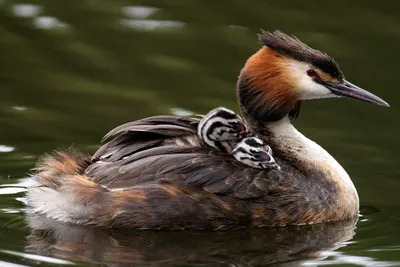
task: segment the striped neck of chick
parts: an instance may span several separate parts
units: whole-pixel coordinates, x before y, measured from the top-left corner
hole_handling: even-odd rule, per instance
[[[273,157],[272,153],[272,149],[267,145],[259,138],[255,136],[245,138],[238,143],[233,150],[232,153],[236,160],[242,163],[254,168],[265,169],[274,169],[280,171],[281,167],[277,163]]]
[[[203,140],[205,144],[216,149],[224,152],[231,153],[235,145],[247,134],[247,130],[240,116],[233,111],[228,109],[224,107],[219,107],[212,110],[203,117],[200,121],[198,127],[198,133],[199,137]]]

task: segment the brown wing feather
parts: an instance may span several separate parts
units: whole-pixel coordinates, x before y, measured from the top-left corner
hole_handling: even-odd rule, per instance
[[[109,132],[105,137],[117,136],[98,150],[93,157],[93,163],[86,169],[85,173],[92,181],[111,188],[121,188],[134,186],[148,182],[169,183],[197,189],[210,193],[229,196],[242,199],[261,198],[278,187],[283,180],[289,181],[287,174],[281,173],[274,170],[260,170],[251,168],[235,160],[232,156],[207,147],[189,146],[165,145],[166,141],[179,137],[196,135],[198,120],[172,116],[156,116],[121,125]],[[282,162],[282,167],[286,164]]]
[[[114,197],[117,202],[124,206],[124,214],[129,217],[122,219],[120,223],[129,224],[133,227],[140,226],[136,217],[138,213],[166,222],[176,222],[174,215],[180,218],[187,215],[194,216],[198,214],[197,222],[181,222],[189,227],[194,223],[204,224],[206,228],[210,222],[215,227],[232,227],[238,223],[236,220],[243,220],[240,225],[271,225],[291,223],[316,222],[334,218],[335,212],[328,203],[334,203],[336,185],[328,181],[321,180],[319,173],[304,175],[286,161],[282,161],[278,155],[276,159],[282,168],[282,172],[274,170],[262,170],[251,168],[235,160],[231,155],[206,147],[182,141],[196,136],[197,120],[168,116],[158,116],[127,124],[110,132],[106,137],[118,135],[98,150],[92,160],[87,166],[82,177],[98,185],[100,190],[104,185],[109,191],[103,197],[107,199]],[[145,196],[145,201],[137,201],[138,192]],[[207,222],[201,222],[202,212],[207,213]],[[181,199],[172,194],[168,193],[178,189]],[[122,189],[127,199],[117,199]],[[166,193],[169,197],[159,201],[158,196]],[[158,222],[153,225],[143,224],[143,227],[156,227]],[[152,203],[152,208],[146,208],[148,203]],[[227,210],[216,207],[223,205]]]
[[[143,134],[137,134],[128,132],[115,138],[98,149],[92,158],[92,161],[95,162],[99,160],[110,162],[112,162],[120,160],[127,156],[145,149],[160,145],[164,140],[158,136],[151,133]]]
[[[165,135],[171,135],[180,136],[180,134],[186,134],[190,133],[195,134],[197,131],[198,119],[192,118],[188,118],[173,116],[153,116],[121,125],[115,128],[105,135],[103,139],[104,140],[116,135],[130,131],[143,131],[156,132]],[[153,128],[150,126],[154,126]],[[170,133],[168,132],[173,131]]]
[[[92,160],[96,161],[100,159],[104,161],[112,161],[119,160],[126,156],[145,149],[159,145],[168,138],[187,136],[194,135],[197,133],[197,127],[199,120],[194,118],[188,118],[172,116],[155,116],[127,123],[117,127],[112,130],[104,136],[103,141],[115,135],[116,137],[104,145],[93,155]]]
[[[121,188],[133,186],[147,182],[152,182],[156,181],[160,183],[179,184],[182,186],[200,189],[210,193],[231,196],[242,199],[255,198],[263,197],[283,180],[282,174],[274,170],[261,170],[250,168],[238,162],[231,156],[227,154],[202,147],[181,146],[183,147],[169,145],[151,148],[135,153],[124,159],[112,162],[108,161],[99,161],[92,164],[86,169],[85,174],[91,178],[95,182],[106,186],[110,188]]]

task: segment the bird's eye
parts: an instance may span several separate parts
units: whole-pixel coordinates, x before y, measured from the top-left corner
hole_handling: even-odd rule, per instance
[[[271,154],[272,154],[271,148],[268,146],[263,146],[263,150]]]
[[[318,77],[318,74],[315,70],[311,69],[309,70],[307,70],[307,75],[310,77],[314,77],[312,78],[317,77]]]

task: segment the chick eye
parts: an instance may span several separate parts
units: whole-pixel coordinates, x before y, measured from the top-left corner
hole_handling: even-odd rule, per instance
[[[268,146],[263,146],[263,150],[271,154],[272,154],[271,148]]]
[[[308,70],[307,71],[307,75],[310,77],[318,77],[318,73],[312,69]]]

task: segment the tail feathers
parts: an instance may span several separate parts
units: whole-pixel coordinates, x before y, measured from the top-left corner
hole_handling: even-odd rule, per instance
[[[33,212],[43,214],[47,217],[59,220],[65,222],[80,224],[91,224],[101,226],[101,222],[105,222],[104,218],[100,218],[103,213],[102,209],[105,194],[109,191],[107,189],[89,180],[88,177],[80,175],[64,175],[58,182],[59,186],[57,188],[53,188],[38,184],[29,188],[27,195],[28,204]]]
[[[28,212],[41,214],[49,218],[68,223],[106,227],[146,229],[156,229],[160,228],[171,229],[181,229],[185,228],[200,229],[209,228],[222,229],[234,225],[241,225],[238,220],[244,219],[244,223],[250,220],[234,207],[235,203],[227,199],[223,200],[218,196],[193,189],[184,188],[176,184],[154,183],[145,183],[131,187],[110,189],[93,181],[83,172],[87,163],[85,156],[73,150],[57,152],[53,155],[47,155],[40,160],[33,177],[35,184],[28,189],[27,194]]]
[[[57,178],[58,187],[52,188],[38,184],[28,190],[27,199],[32,212],[42,214],[49,218],[55,219],[63,222],[104,227],[131,228],[142,229],[167,227],[168,229],[183,228],[187,223],[190,228],[206,225],[205,214],[199,214],[199,210],[197,197],[189,192],[172,185],[146,184],[120,189],[109,189],[89,180],[88,176],[67,174]]]
[[[89,157],[84,155],[72,148],[55,152],[51,155],[44,155],[39,160],[32,176],[34,182],[27,192],[27,200],[32,212],[44,214],[48,217],[62,221],[84,224],[88,224],[93,223],[93,219],[88,214],[88,205],[90,202],[91,210],[99,203],[95,197],[108,190],[89,180],[87,176],[81,175],[88,164]]]
[[[173,195],[175,191],[167,188],[162,188],[155,185],[134,187],[121,189],[109,189],[97,183],[91,181],[89,177],[83,174],[88,162],[86,157],[75,150],[70,149],[56,152],[52,155],[47,155],[41,158],[38,163],[32,178],[34,181],[33,185],[29,188],[26,196],[30,212],[41,214],[49,218],[55,219],[64,222],[85,225],[103,226],[107,227],[120,226],[135,228],[146,228],[152,225],[151,219],[154,215],[150,206],[158,205],[153,200],[151,204],[146,202],[149,194],[158,196],[154,198],[155,201],[164,200]],[[154,191],[162,191],[161,195]]]
[[[58,188],[61,184],[61,178],[67,175],[77,175],[83,173],[84,169],[88,166],[90,158],[71,147],[65,150],[56,151],[52,154],[47,154],[43,156],[39,159],[37,164],[34,170],[34,179],[41,185],[54,189]]]

